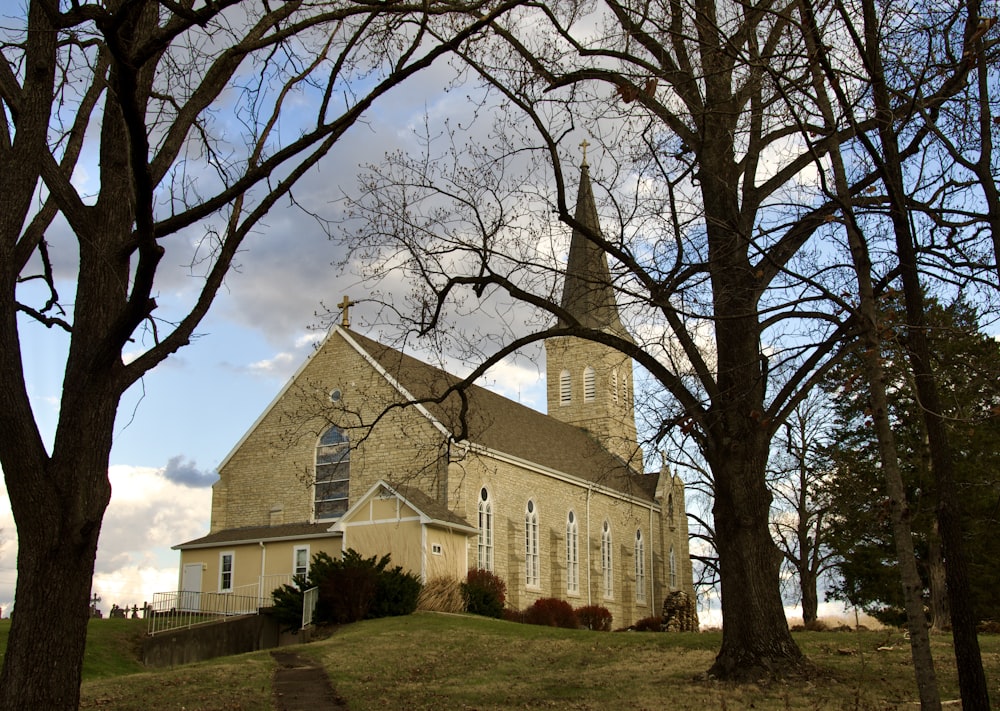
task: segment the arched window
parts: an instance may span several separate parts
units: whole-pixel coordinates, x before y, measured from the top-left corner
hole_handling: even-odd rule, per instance
[[[560,372],[560,405],[569,405],[572,399],[571,394],[571,374],[567,369]]]
[[[606,519],[603,524],[601,541],[602,561],[602,573],[605,598],[613,598],[614,594],[613,567],[613,558],[611,528],[609,523]]]
[[[479,529],[478,548],[478,568],[493,571],[493,508],[491,498],[487,489],[484,486],[481,490],[478,508],[478,525]]]
[[[525,515],[525,582],[528,587],[538,587],[540,583],[540,573],[538,529],[538,514],[533,501],[529,499],[527,503]]]
[[[637,529],[635,540],[635,570],[636,592],[636,601],[643,604],[646,600],[646,582],[645,567],[644,544],[641,529]]]
[[[584,390],[584,402],[594,402],[596,395],[596,373],[594,368],[588,365],[584,370],[583,374]]]
[[[675,553],[672,545],[669,552],[669,585],[671,590],[677,590],[677,573]]]
[[[617,368],[612,370],[612,376],[611,391],[614,404],[618,404],[618,372]]]
[[[347,511],[348,505],[350,474],[350,447],[346,431],[335,426],[325,431],[320,438],[316,451],[314,516],[317,520],[337,518]]]
[[[574,511],[570,510],[567,517],[566,538],[566,558],[567,580],[567,592],[573,594],[579,593],[579,571],[578,526]]]
[[[674,505],[673,501],[672,494],[669,494],[668,497],[667,503],[668,525],[672,530],[675,526],[675,516]]]

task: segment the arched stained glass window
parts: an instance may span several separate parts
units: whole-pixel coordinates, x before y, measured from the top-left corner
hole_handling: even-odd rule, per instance
[[[478,526],[479,530],[478,547],[478,568],[493,571],[493,505],[489,492],[486,487],[482,487],[478,507]]]
[[[641,529],[637,529],[635,540],[635,571],[636,593],[636,601],[643,604],[646,600],[646,586],[645,563],[644,542]]]
[[[604,597],[609,599],[614,597],[613,560],[613,554],[611,528],[609,523],[606,519],[603,524],[601,539],[601,547],[602,557],[601,557]]]
[[[527,503],[525,514],[525,582],[528,587],[538,587],[540,582],[539,540],[538,525],[538,514],[533,501],[529,499]]]
[[[579,557],[578,524],[573,510],[570,510],[567,517],[566,544],[567,593],[576,594],[579,592]]]
[[[317,446],[315,468],[315,498],[314,515],[317,520],[338,518],[346,512],[348,508],[350,473],[350,446],[346,431],[335,426],[325,431],[321,437]]]

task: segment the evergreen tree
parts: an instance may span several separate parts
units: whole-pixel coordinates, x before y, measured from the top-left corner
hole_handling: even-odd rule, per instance
[[[1000,574],[991,563],[1000,553],[997,517],[1000,506],[1000,485],[995,476],[1000,458],[1000,343],[978,331],[976,310],[961,301],[947,307],[928,299],[927,320],[936,373],[947,404],[946,414],[953,443],[958,492],[964,511],[964,537],[969,543],[970,571],[977,613],[981,619],[1000,619],[1000,602],[993,593],[1000,582]],[[902,620],[902,597],[889,524],[887,497],[878,465],[878,451],[870,425],[866,394],[856,377],[859,355],[848,357],[826,384],[835,397],[836,423],[830,452],[838,474],[830,480],[831,524],[830,544],[838,556],[841,578],[827,596],[856,604],[885,622],[897,624]],[[919,407],[904,352],[903,317],[899,303],[892,300],[885,309],[886,329],[883,358],[891,378],[891,414],[912,517],[914,543],[933,624],[942,627],[948,626],[947,603],[935,513],[938,502]]]

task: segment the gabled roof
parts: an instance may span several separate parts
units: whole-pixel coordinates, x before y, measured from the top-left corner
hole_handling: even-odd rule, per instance
[[[464,441],[574,479],[592,483],[646,501],[654,499],[657,476],[640,474],[627,467],[623,461],[603,448],[595,438],[583,429],[565,423],[474,384],[465,390],[467,405],[464,417],[461,396],[453,391],[441,402],[433,401],[459,382],[460,378],[352,331],[337,327],[344,337],[372,359],[384,373],[405,391],[404,396],[420,401],[424,411],[459,442]]]
[[[234,545],[311,538],[329,538],[338,537],[342,534],[329,532],[331,521],[316,523],[297,523],[274,526],[261,526],[224,529],[190,541],[173,546],[173,550],[181,550],[214,547],[225,544]]]
[[[343,532],[345,524],[350,525],[350,521],[358,511],[374,496],[391,496],[399,499],[418,515],[422,524],[451,529],[458,529],[470,536],[480,532],[461,517],[454,513],[419,489],[408,486],[394,486],[383,480],[379,480],[343,514],[339,520],[331,525],[327,524],[331,532]]]

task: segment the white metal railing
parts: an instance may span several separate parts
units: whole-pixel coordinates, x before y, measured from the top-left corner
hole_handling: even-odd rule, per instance
[[[216,621],[238,615],[257,614],[260,606],[258,595],[242,595],[235,593],[217,593],[190,591],[155,593],[147,615],[147,633],[151,635],[173,629],[184,628]]]
[[[261,576],[257,582],[248,584],[234,588],[232,592],[237,595],[249,597],[256,597],[258,600],[258,607],[270,607],[273,603],[272,593],[276,589],[285,584],[293,584],[293,576],[290,574],[272,574],[274,575]]]
[[[302,629],[312,624],[319,593],[319,587],[314,587],[304,591],[303,598]]]

